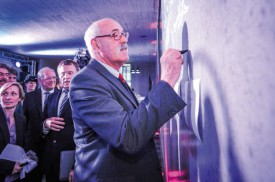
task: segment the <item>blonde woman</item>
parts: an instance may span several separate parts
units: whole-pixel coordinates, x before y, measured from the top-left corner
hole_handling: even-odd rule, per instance
[[[0,112],[0,154],[8,143],[13,144],[21,146],[25,149],[26,143],[26,118],[22,115],[14,111],[18,103],[22,100],[24,96],[24,92],[22,86],[16,82],[11,83],[7,83],[3,85],[0,89],[0,105],[1,103]],[[18,173],[23,169],[18,162],[14,162],[0,159],[0,182],[6,182],[13,181],[14,176],[13,175]]]

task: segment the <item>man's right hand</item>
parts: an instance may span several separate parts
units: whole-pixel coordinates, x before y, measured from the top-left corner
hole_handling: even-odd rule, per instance
[[[62,121],[65,119],[58,117],[52,117],[47,119],[44,121],[44,125],[46,129],[47,128],[54,131],[59,131],[64,128],[65,122]]]
[[[180,53],[179,50],[173,49],[167,49],[163,54],[160,59],[161,73],[161,80],[165,81],[172,87],[174,87],[180,75],[181,69],[184,62]]]

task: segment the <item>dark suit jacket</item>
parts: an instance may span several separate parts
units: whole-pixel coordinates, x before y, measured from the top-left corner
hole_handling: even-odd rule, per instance
[[[19,102],[16,107],[15,112],[19,113],[23,115],[24,115],[23,106],[23,102]]]
[[[166,82],[160,81],[159,83],[138,106],[132,95],[124,88],[120,82],[97,61],[93,60],[76,75],[71,82],[70,99],[75,127],[75,134],[74,138],[76,146],[75,182],[82,181],[99,181],[108,182],[112,181],[127,182],[132,181],[149,182],[163,181],[161,173],[161,168],[154,142],[153,137],[156,131],[167,121],[171,118],[184,107],[185,103]]]
[[[43,161],[43,168],[46,175],[52,166],[57,176],[59,175],[60,161],[60,152],[62,151],[71,150],[75,150],[75,146],[73,138],[74,130],[72,115],[69,99],[65,104],[61,114],[59,117],[63,118],[65,123],[64,129],[60,130],[62,131],[57,132],[50,130],[50,132],[46,135],[45,139],[46,141],[44,150]],[[58,108],[58,104],[60,96],[61,96],[62,90],[61,90],[49,95],[44,110],[44,119],[52,117],[56,117],[59,115],[57,114]]]
[[[37,89],[37,90],[30,92],[25,95],[25,98],[23,104],[24,115],[26,116],[28,122],[27,131],[27,147],[37,153],[38,158],[39,156],[39,162],[41,159],[41,157],[43,149],[44,144],[43,133],[43,121],[42,104],[41,89]]]
[[[26,118],[22,115],[18,113],[15,112],[14,114],[16,129],[16,145],[18,145],[26,149],[26,129],[27,123]],[[4,113],[1,107],[0,108],[0,153],[1,153],[9,142],[10,138],[9,139],[10,136],[8,126],[6,122],[6,118]],[[0,159],[0,182],[3,182],[5,178],[6,175],[10,175],[11,174],[15,164],[15,162],[4,160]]]

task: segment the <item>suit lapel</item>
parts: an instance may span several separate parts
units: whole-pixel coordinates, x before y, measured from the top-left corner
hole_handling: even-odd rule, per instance
[[[19,114],[15,112],[14,115],[16,130],[16,144],[21,146],[23,145],[23,141],[24,139],[22,131],[25,131],[23,127],[22,129],[23,126],[18,115]]]
[[[137,108],[137,103],[135,97],[135,96],[130,93],[131,91],[129,86],[128,85],[126,86],[130,89],[128,90],[122,85],[118,79],[113,76],[115,78],[114,80],[110,78],[109,80],[113,83],[115,83],[114,85],[118,88],[125,97],[127,97],[128,101],[129,99]],[[106,77],[107,79],[109,78],[107,77]]]
[[[9,137],[9,132],[6,120],[6,117],[2,108],[0,106],[0,128],[4,136],[4,139],[6,143],[9,143],[10,138],[9,140],[10,135]]]
[[[128,91],[127,90],[114,75],[113,75],[103,66],[95,60],[94,60],[90,62],[91,66],[93,66],[99,73],[100,74],[108,80],[109,80],[109,82],[119,89],[124,96],[136,107],[138,106],[137,100],[136,99],[134,95],[133,95]]]
[[[69,99],[65,102],[65,104],[62,110],[61,109],[61,113],[59,117],[63,117],[65,113],[65,110],[67,113],[68,110],[68,106],[70,110],[70,106]],[[61,91],[58,98],[57,107],[56,112],[58,109],[58,103],[62,93],[62,89]]]
[[[37,89],[39,90],[36,90],[35,99],[37,101],[37,105],[39,112],[40,116],[42,117],[43,116],[42,109],[42,96],[41,91],[42,93],[41,89]]]
[[[57,114],[58,109],[58,105],[59,99],[61,95],[62,91],[57,89],[55,89],[53,93],[51,93],[48,97],[48,101],[46,105],[47,105],[47,110],[48,108],[47,113],[49,117],[49,115],[52,116],[58,116],[58,112]],[[44,117],[44,114],[43,115]]]
[[[54,115],[57,116],[58,116],[58,108],[59,100],[61,96],[62,92],[62,90],[58,90],[55,96],[54,97],[54,101],[53,105]]]
[[[126,84],[128,88],[128,90],[131,94],[135,100],[135,101],[138,106],[139,103],[134,93],[130,87],[127,83],[126,81]]]
[[[64,117],[62,116],[66,115],[64,114],[68,112],[68,107],[70,110],[70,106],[69,99],[68,99],[65,104],[61,112],[60,117]],[[65,113],[65,111],[66,111],[66,112]]]

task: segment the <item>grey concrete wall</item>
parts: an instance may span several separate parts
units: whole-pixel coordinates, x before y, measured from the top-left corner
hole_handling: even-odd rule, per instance
[[[275,0],[269,0],[211,0],[205,1],[199,0],[195,1],[183,0],[162,0],[163,49],[171,47],[179,49],[189,48],[191,52],[191,60],[193,64],[194,78],[201,78],[201,84],[200,111],[198,124],[201,141],[192,134],[192,128],[184,127],[181,132],[180,144],[189,152],[182,152],[181,155],[187,155],[187,159],[183,161],[187,166],[186,170],[187,176],[192,182],[197,181],[226,181],[268,182],[275,181],[275,144],[274,140],[275,132],[275,59]],[[170,160],[177,159],[177,156],[172,156]]]

